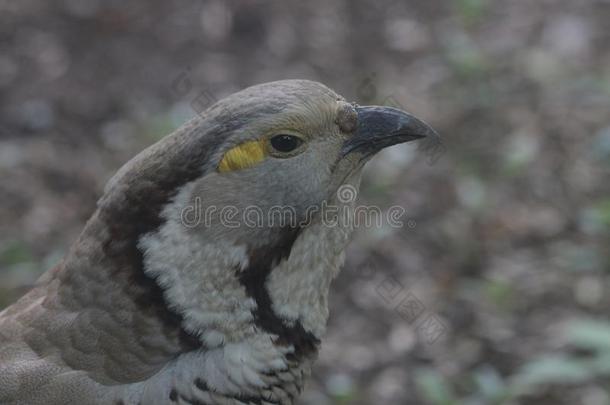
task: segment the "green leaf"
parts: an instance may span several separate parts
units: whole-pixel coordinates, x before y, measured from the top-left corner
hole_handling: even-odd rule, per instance
[[[495,369],[488,366],[477,369],[474,375],[474,380],[479,391],[488,403],[498,403],[507,396],[507,388],[505,382]]]
[[[606,351],[610,353],[610,323],[604,321],[592,320],[579,320],[568,323],[564,330],[564,335],[567,342],[580,348],[589,349],[597,351]]]
[[[33,257],[31,252],[27,244],[23,242],[19,241],[12,241],[7,244],[4,248],[0,248],[0,265],[10,266],[15,265],[21,263],[28,262],[32,261]]]
[[[484,17],[488,8],[488,0],[456,0],[458,11],[464,20],[464,22],[468,25],[476,24],[478,22]]]
[[[447,383],[442,376],[432,369],[422,369],[417,372],[415,382],[420,394],[425,400],[434,405],[452,405],[456,404],[455,396]]]
[[[599,216],[601,221],[606,225],[610,225],[610,198],[605,200],[600,201],[596,204],[595,204],[594,208],[597,212]]]
[[[594,374],[591,366],[588,362],[563,356],[547,356],[533,361],[525,365],[515,377],[513,383],[520,391],[544,384],[574,384],[583,382],[589,380]]]
[[[510,308],[513,301],[514,292],[513,287],[510,283],[502,280],[488,280],[485,285],[485,292],[488,299],[496,305],[501,308],[505,309]]]
[[[596,375],[604,377],[610,376],[610,352],[605,352],[595,357],[591,361],[591,365]]]

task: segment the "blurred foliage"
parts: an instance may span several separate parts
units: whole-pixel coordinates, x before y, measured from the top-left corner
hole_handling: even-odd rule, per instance
[[[530,396],[553,385],[573,385],[589,383],[610,377],[610,322],[598,320],[576,320],[566,324],[560,332],[560,337],[564,344],[564,348],[555,353],[545,354],[526,363],[515,374],[505,377],[500,376],[497,371],[489,366],[474,370],[471,374],[463,377],[472,379],[469,395],[463,396],[457,395],[450,382],[437,371],[428,368],[418,370],[416,377],[417,386],[423,398],[431,405],[497,405],[518,403],[519,399],[525,396]]]
[[[466,25],[473,25],[479,22],[484,18],[486,13],[488,10],[488,0],[456,0],[455,2],[457,10],[464,21]]]
[[[442,147],[403,145],[385,150],[367,165],[361,190],[361,203],[404,207],[406,228],[358,229],[348,250],[346,266],[332,287],[330,323],[320,358],[301,403],[318,405],[387,403],[400,404],[609,405],[606,313],[610,307],[610,57],[610,2],[603,0],[509,1],[489,0],[420,1],[314,0],[307,2],[286,1],[206,0],[107,2],[95,0],[28,1],[0,2],[0,293],[0,309],[25,292],[43,270],[53,267],[79,234],[109,178],[127,160],[214,101],[247,85],[287,78],[320,80],[354,102],[401,107],[428,121],[443,137]],[[444,337],[431,345],[421,338],[421,320],[409,322],[375,292],[380,282],[389,278],[399,281],[403,298],[409,292],[448,327]],[[373,266],[366,278],[357,270]]]
[[[440,374],[434,370],[430,369],[418,370],[416,377],[416,384],[421,393],[422,397],[430,403],[436,405],[456,405],[455,395],[452,391],[450,387]]]
[[[0,266],[12,266],[23,263],[32,261],[32,253],[27,243],[17,241],[13,241],[5,244],[0,251]]]

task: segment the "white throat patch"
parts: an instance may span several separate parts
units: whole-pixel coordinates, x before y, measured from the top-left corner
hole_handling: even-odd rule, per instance
[[[184,316],[184,329],[199,336],[208,347],[216,347],[224,343],[241,341],[254,333],[252,310],[257,307],[255,301],[246,295],[246,291],[235,276],[235,272],[246,267],[248,263],[245,247],[213,242],[194,237],[181,221],[181,211],[188,203],[194,184],[189,182],[163,211],[162,216],[166,221],[157,232],[146,235],[140,239],[139,248],[144,252],[144,266],[146,274],[155,278],[164,291],[167,303]]]
[[[149,276],[154,277],[165,292],[165,297],[169,305],[184,316],[184,327],[188,331],[199,336],[208,347],[216,347],[223,344],[240,342],[263,331],[257,329],[253,315],[257,307],[256,301],[247,294],[237,275],[238,271],[248,271],[248,256],[245,245],[238,245],[206,238],[205,231],[190,229],[181,222],[182,209],[188,205],[196,182],[192,182],[183,187],[171,203],[166,206],[161,215],[166,221],[156,232],[145,235],[140,239],[139,248],[143,251],[145,271]],[[352,230],[351,221],[340,221],[332,225],[316,216],[311,224],[302,230],[293,245],[289,256],[269,272],[265,285],[271,300],[272,310],[290,326],[299,321],[305,330],[319,339],[324,333],[328,315],[328,295],[331,281],[337,275],[344,260],[343,252]],[[353,202],[345,206],[353,216]]]

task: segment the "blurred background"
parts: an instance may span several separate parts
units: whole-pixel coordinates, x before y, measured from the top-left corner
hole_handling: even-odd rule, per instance
[[[321,81],[353,101],[402,107],[431,123],[445,139],[442,147],[397,146],[387,150],[368,166],[362,189],[361,203],[405,207],[402,228],[359,229],[349,249],[346,267],[335,283],[331,299],[331,320],[318,363],[300,404],[570,404],[599,405],[610,404],[610,13],[609,0],[310,1],[235,1],[2,0],[0,10],[0,309],[13,301],[65,253],[92,211],[106,181],[125,161],[222,97],[251,84],[287,78],[305,78]]]

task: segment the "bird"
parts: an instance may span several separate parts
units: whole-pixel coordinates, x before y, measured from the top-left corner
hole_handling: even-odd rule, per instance
[[[300,395],[317,356],[329,314],[328,295],[332,281],[344,263],[344,251],[354,227],[349,220],[355,205],[354,198],[341,198],[340,189],[358,193],[363,166],[379,151],[394,144],[438,136],[428,124],[405,111],[387,106],[362,106],[352,103],[321,83],[307,80],[282,80],[251,86],[222,99],[131,159],[108,181],[94,212],[62,260],[41,276],[30,291],[0,313],[0,405],[109,404],[114,405],[183,404],[294,404]]]

